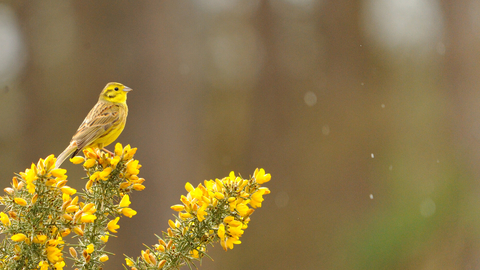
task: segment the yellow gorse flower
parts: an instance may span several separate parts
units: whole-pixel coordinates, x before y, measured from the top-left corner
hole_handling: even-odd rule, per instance
[[[64,169],[63,169],[57,168],[59,169],[54,169],[50,171],[51,175],[57,178],[62,178],[62,180],[65,176],[65,173],[68,172]]]
[[[22,233],[18,233],[18,234],[13,235],[11,238],[12,241],[17,242],[21,242],[25,240],[26,239],[26,235]]]
[[[119,207],[124,208],[124,207],[128,207],[131,203],[129,196],[130,195],[124,195],[121,200],[119,204]]]
[[[108,167],[103,170],[103,171],[99,173],[99,178],[102,180],[107,180],[109,176],[113,169],[111,168],[113,167]]]
[[[38,235],[33,239],[33,243],[36,243],[41,244],[46,242],[47,238],[47,236],[45,235]]]
[[[264,201],[263,196],[264,194],[268,194],[271,192],[266,188],[260,188],[260,189],[253,194],[252,193],[250,205],[254,208],[261,207],[261,203]]]
[[[47,261],[41,261],[38,265],[38,266],[40,269],[41,270],[48,270],[49,264]]]
[[[24,173],[22,171],[20,174],[25,181],[26,181],[27,187],[28,192],[32,194],[35,192],[35,186],[34,181],[38,179],[37,173],[37,169],[35,165],[35,164],[32,163],[31,168],[26,170]]]
[[[108,255],[104,254],[102,255],[101,255],[99,259],[101,262],[105,262],[109,260],[109,259]]]
[[[61,260],[62,258],[62,253],[60,249],[55,246],[48,246],[46,249],[47,256],[48,260],[52,263],[55,263]]]
[[[84,231],[80,228],[82,227],[76,226],[72,229],[74,233],[80,236],[84,236]]]
[[[72,162],[74,164],[80,164],[84,162],[85,162],[85,158],[80,156],[76,156],[72,158],[70,158],[70,162]]]
[[[89,253],[93,253],[94,249],[94,245],[93,244],[89,244],[86,249],[86,252]]]
[[[125,259],[127,266],[131,266],[130,267],[134,265],[134,262],[131,260],[127,258]]]
[[[10,226],[11,224],[9,217],[3,212],[0,212],[0,221],[6,226]]]
[[[63,269],[66,265],[64,261],[58,261],[60,262],[56,262],[54,265],[55,270],[63,270]]]
[[[90,168],[94,166],[96,164],[96,160],[91,158],[90,158],[88,159],[87,159],[83,165],[86,168]]]
[[[104,243],[108,242],[109,237],[109,233],[107,232],[105,232],[105,235],[100,236],[100,238]]]
[[[138,160],[134,160],[127,163],[127,172],[131,175],[137,175],[139,173],[139,169],[138,168],[139,164]]]
[[[130,208],[123,208],[121,211],[122,214],[130,218],[137,214],[138,213],[134,210]]]
[[[197,217],[200,222],[203,222],[201,221],[205,220],[205,215],[206,217],[207,213],[205,210],[207,209],[208,205],[208,204],[203,202],[202,204],[201,202],[201,206],[197,211]]]
[[[115,219],[110,221],[107,226],[108,230],[112,232],[113,233],[117,233],[117,231],[115,231],[121,227],[116,223],[118,222],[120,218],[118,217],[116,218]]]
[[[72,188],[67,186],[63,186],[61,189],[63,193],[68,195],[72,195],[76,193],[76,190]]]
[[[267,182],[270,181],[271,177],[271,175],[270,174],[266,174],[264,169],[260,168],[262,169],[256,169],[254,173],[254,177],[256,181],[258,184],[262,184]]]
[[[118,210],[124,215],[130,218],[138,213],[134,210],[127,207],[131,204],[130,200],[129,195],[124,195],[121,200],[119,204],[119,207],[122,209]]]
[[[248,216],[250,208],[244,203],[240,203],[236,205],[236,210],[239,214],[240,216],[244,217]]]
[[[14,202],[22,206],[26,206],[27,205],[27,201],[25,199],[21,198],[14,198]]]
[[[82,215],[80,219],[81,222],[84,223],[90,223],[97,219],[98,218],[94,215],[90,214],[85,214],[87,215]]]

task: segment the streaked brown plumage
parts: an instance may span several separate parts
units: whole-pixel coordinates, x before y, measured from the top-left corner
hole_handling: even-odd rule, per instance
[[[97,103],[88,114],[71,140],[69,146],[57,157],[56,167],[58,168],[66,159],[74,156],[83,149],[89,147],[96,147],[101,149],[115,141],[124,129],[128,112],[128,108],[126,103],[127,93],[133,89],[118,83],[112,82],[107,84],[101,93]]]

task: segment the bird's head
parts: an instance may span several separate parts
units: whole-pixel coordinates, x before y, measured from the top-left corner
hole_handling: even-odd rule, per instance
[[[127,93],[131,91],[132,91],[132,89],[120,83],[114,82],[110,82],[105,86],[100,95],[99,99],[102,100],[117,103],[125,103],[127,99]]]

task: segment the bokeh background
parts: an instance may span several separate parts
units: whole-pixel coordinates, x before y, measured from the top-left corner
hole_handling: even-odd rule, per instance
[[[226,176],[232,170],[245,176],[251,175],[256,167],[262,167],[273,176],[262,208],[256,211],[240,245],[225,253],[218,244],[208,252],[214,261],[204,258],[201,269],[480,269],[480,29],[480,0],[304,0],[48,1],[2,0],[0,6],[0,182],[5,187],[15,172],[22,171],[41,157],[60,153],[97,99],[101,89],[108,81],[119,81],[134,89],[127,98],[130,110],[126,128],[118,141],[138,148],[137,157],[142,165],[141,175],[146,179],[146,191],[133,194],[131,206],[139,212],[133,219],[121,219],[119,237],[110,241],[108,247],[117,255],[106,263],[106,269],[120,269],[124,254],[137,257],[144,244],[150,245],[156,242],[154,235],[166,230],[173,211],[168,207],[178,203],[187,180],[195,185],[206,179]],[[81,167],[66,164],[71,185],[78,188],[84,187]]]

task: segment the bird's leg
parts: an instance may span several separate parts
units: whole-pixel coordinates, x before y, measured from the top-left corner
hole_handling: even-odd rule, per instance
[[[103,146],[102,150],[110,154],[112,157],[115,156],[113,152],[110,151],[104,147]]]

